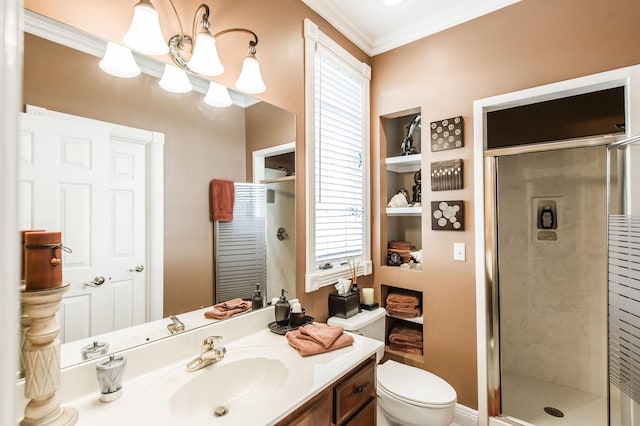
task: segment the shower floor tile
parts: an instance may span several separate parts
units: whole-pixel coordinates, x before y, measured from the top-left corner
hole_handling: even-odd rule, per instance
[[[607,425],[607,401],[606,397],[579,391],[575,389],[542,381],[529,377],[507,372],[502,375],[502,415],[524,421],[528,424],[539,426],[567,426],[571,425],[590,426],[600,426]],[[552,407],[561,410],[565,417],[555,417],[545,412],[543,407]]]

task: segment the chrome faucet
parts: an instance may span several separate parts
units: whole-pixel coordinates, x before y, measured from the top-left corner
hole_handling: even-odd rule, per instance
[[[169,318],[172,322],[171,324],[167,325],[167,328],[171,335],[175,334],[180,333],[185,331],[185,327],[183,323],[179,320],[177,316],[173,315],[170,315]]]
[[[201,354],[196,358],[187,364],[186,369],[189,372],[196,371],[222,360],[226,353],[226,347],[215,347],[215,343],[221,340],[222,336],[210,336],[203,341],[201,349]]]

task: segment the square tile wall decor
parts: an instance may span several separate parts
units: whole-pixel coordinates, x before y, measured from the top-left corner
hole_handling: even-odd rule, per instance
[[[432,230],[443,230],[460,231],[464,230],[464,201],[460,200],[455,201],[431,201],[431,216]]]
[[[431,133],[431,151],[434,152],[463,147],[464,146],[463,137],[463,120],[462,116],[458,116],[451,118],[437,121],[430,123]]]
[[[433,191],[454,190],[463,189],[463,163],[462,159],[451,160],[431,163],[431,190]]]

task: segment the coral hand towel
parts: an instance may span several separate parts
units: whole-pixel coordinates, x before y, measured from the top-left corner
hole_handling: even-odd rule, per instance
[[[210,182],[211,216],[213,221],[233,221],[234,193],[234,183],[231,181],[214,179]]]
[[[301,335],[300,330],[288,331],[285,336],[289,344],[298,351],[300,355],[304,357],[328,352],[349,346],[353,344],[354,340],[353,336],[346,333],[341,334],[330,347],[326,348],[317,342],[306,338],[300,338],[304,335]]]
[[[308,325],[304,326],[299,329],[300,333],[298,337],[302,339],[314,341],[326,349],[332,346],[343,333],[344,329],[338,326],[330,326],[326,324],[318,323],[313,323]]]
[[[223,319],[228,318],[232,316],[246,311],[251,310],[251,303],[240,298],[236,298],[231,300],[214,305],[212,310],[204,313],[205,318],[210,319]]]

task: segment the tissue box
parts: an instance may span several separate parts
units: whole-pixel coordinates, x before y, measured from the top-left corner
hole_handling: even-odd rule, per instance
[[[351,292],[350,294],[344,295],[339,295],[335,293],[329,294],[329,316],[335,316],[341,318],[349,318],[355,315],[359,312],[359,307],[360,301],[358,292]]]

